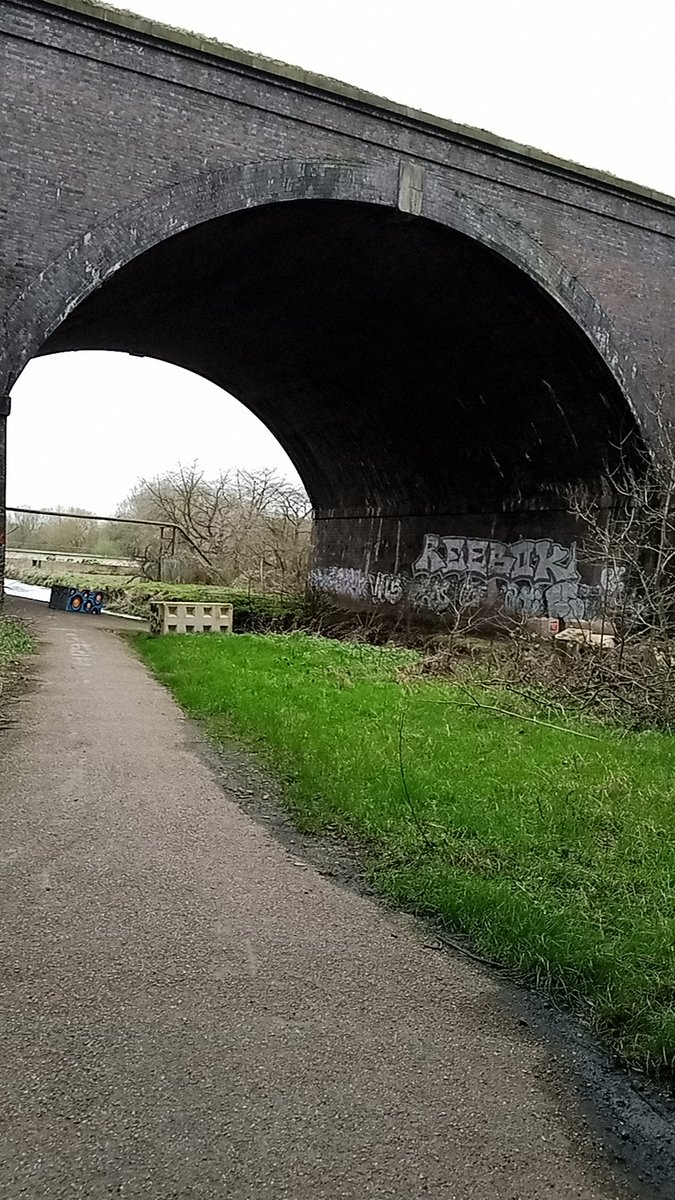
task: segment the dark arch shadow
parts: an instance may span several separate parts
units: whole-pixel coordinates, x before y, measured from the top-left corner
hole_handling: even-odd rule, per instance
[[[33,354],[72,349],[117,349],[166,359],[204,375],[234,394],[266,423],[293,459],[320,514],[354,515],[493,511],[529,503],[545,507],[572,480],[595,484],[636,434],[641,382],[633,364],[622,354],[606,316],[573,278],[522,231],[428,178],[420,218],[399,212],[399,175],[392,168],[276,163],[230,169],[187,181],[93,230],[50,265],[7,314],[5,344],[14,347],[15,363],[8,368],[10,382]]]

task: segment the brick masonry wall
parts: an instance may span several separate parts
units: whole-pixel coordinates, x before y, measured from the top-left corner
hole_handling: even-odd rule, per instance
[[[675,204],[496,143],[380,107],[373,102],[210,53],[167,42],[37,0],[5,0],[0,9],[0,367],[0,393],[7,391],[46,335],[103,276],[169,232],[248,203],[307,196],[361,200],[407,209],[458,229],[511,258],[564,304],[593,340],[640,417],[646,418],[650,395],[662,390],[674,405],[675,349],[671,333],[675,286]],[[573,608],[579,606],[576,562],[561,563],[574,538],[562,516],[522,514],[506,529],[503,518],[409,517],[403,525],[388,515],[384,532],[356,512],[345,525],[326,512],[317,532],[317,561],[327,570],[361,571],[352,601],[369,603],[409,588],[414,576],[456,580],[456,553],[471,576],[467,554],[487,555],[476,576],[487,580],[485,561],[508,557],[512,572],[517,555],[498,548],[532,541],[532,560],[517,586],[541,587],[536,571],[551,570]],[[419,568],[426,537],[470,539],[472,548],[442,541]],[[415,595],[426,594],[439,611],[450,591],[419,586]],[[531,566],[547,535],[555,546],[541,568]],[[333,576],[344,599],[345,576]],[[506,579],[503,563],[491,579]]]
[[[5,0],[0,13],[0,122],[4,133],[0,147],[0,305],[7,306],[56,254],[106,218],[151,196],[163,187],[229,163],[305,160],[376,164],[411,156],[451,195],[461,193],[525,231],[567,269],[606,311],[619,341],[638,364],[650,387],[662,386],[675,370],[670,329],[675,290],[675,208],[553,168],[383,112],[240,66],[31,0]]]

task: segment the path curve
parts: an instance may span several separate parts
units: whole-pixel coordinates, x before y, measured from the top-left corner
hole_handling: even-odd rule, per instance
[[[73,617],[34,606],[44,640],[37,688],[19,702],[20,727],[4,736],[0,781],[1,1018],[4,1068],[0,1102],[0,1195],[45,1200],[87,1197],[307,1200],[417,1200],[515,1200],[628,1197],[631,1189],[616,1179],[577,1111],[564,1070],[509,1012],[494,981],[477,967],[429,950],[415,922],[331,883],[283,847],[236,806],[194,745],[194,730],[124,642],[92,619]]]

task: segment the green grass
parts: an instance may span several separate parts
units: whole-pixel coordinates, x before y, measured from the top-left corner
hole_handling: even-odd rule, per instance
[[[189,713],[202,720],[211,737],[238,736],[259,749],[285,780],[287,803],[304,829],[335,831],[367,847],[371,875],[384,895],[470,937],[474,947],[575,1009],[623,1060],[671,1080],[675,1075],[675,738],[659,732],[628,733],[572,718],[557,730],[523,718],[551,718],[511,696],[486,700],[520,710],[516,719],[475,708],[461,687],[417,678],[407,668],[416,660],[415,652],[359,646],[298,634],[209,639],[182,637],[137,639],[141,654]],[[415,818],[405,795],[401,763]]]
[[[11,666],[26,655],[32,653],[35,647],[35,639],[26,626],[20,622],[0,615],[0,680]]]
[[[20,578],[27,583],[46,586],[59,585],[100,589],[106,593],[106,606],[109,611],[147,617],[149,613],[149,602],[154,599],[160,601],[183,600],[190,602],[233,603],[235,631],[263,629],[275,624],[280,627],[288,627],[300,616],[301,601],[295,598],[264,595],[219,586],[202,584],[162,583],[125,576],[72,571],[48,571],[32,569],[19,571]]]

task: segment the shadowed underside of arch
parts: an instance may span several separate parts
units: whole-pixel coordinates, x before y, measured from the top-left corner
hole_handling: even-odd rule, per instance
[[[80,349],[110,349],[163,359],[203,375],[241,400],[271,429],[295,463],[316,509],[314,584],[348,606],[393,608],[438,619],[467,598],[542,617],[590,616],[617,582],[579,564],[574,523],[565,510],[563,494],[575,482],[600,492],[606,476],[642,450],[634,411],[647,410],[640,377],[593,298],[517,227],[428,181],[418,216],[402,210],[400,177],[390,170],[284,163],[231,169],[178,186],[134,212],[119,213],[54,260],[7,313],[8,344],[20,347],[9,377],[33,354]]]
[[[42,353],[76,349],[112,349],[168,360],[205,376],[239,398],[273,431],[296,464],[319,516],[481,513],[548,507],[571,481],[596,485],[636,438],[634,417],[614,377],[586,335],[541,286],[501,255],[457,230],[383,206],[335,200],[302,200],[266,205],[208,220],[162,241],[117,270],[74,309],[42,346]]]

